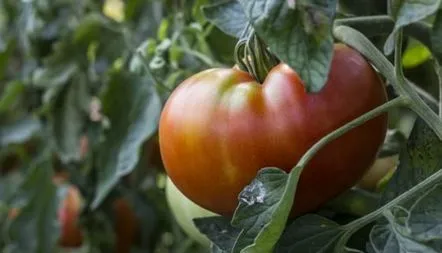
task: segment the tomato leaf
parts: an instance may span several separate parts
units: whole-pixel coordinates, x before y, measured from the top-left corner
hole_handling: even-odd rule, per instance
[[[394,28],[392,32],[385,43],[384,48],[384,52],[387,54],[391,54],[394,48],[394,36],[397,31],[402,28],[412,23],[422,20],[435,13],[438,9],[441,3],[441,0],[404,0],[400,1],[396,1],[393,8],[392,13],[393,17],[395,20],[395,24]]]
[[[216,216],[212,217],[196,218],[193,221],[196,226],[200,232],[206,235],[212,242],[215,252],[231,252],[240,232],[240,229],[234,227],[230,224],[230,220],[228,218],[221,216]]]
[[[275,252],[279,253],[288,252],[331,252],[335,246],[334,242],[341,236],[345,230],[338,224],[333,221],[315,214],[307,214],[309,215],[302,216],[293,221],[285,230],[278,243]]]
[[[88,93],[86,75],[80,74],[74,77],[70,83],[66,86],[58,97],[53,109],[53,131],[58,154],[62,162],[66,163],[80,160],[80,140],[87,117],[84,107],[90,104],[90,97]]]
[[[26,201],[26,205],[20,209],[18,216],[12,220],[7,232],[7,236],[11,241],[8,245],[5,252],[17,253],[26,252],[46,253],[54,251],[59,234],[59,224],[57,221],[57,210],[60,200],[57,196],[55,186],[52,182],[52,172],[50,156],[46,154],[41,158],[36,163],[30,170],[26,178],[17,195],[19,197]]]
[[[7,218],[5,216],[4,210],[5,206],[9,204],[12,198],[13,199],[15,194],[20,191],[20,187],[23,183],[24,179],[23,174],[17,171],[12,171],[4,175],[3,174],[1,178],[0,176],[0,193],[1,191],[0,198],[0,225],[3,221],[3,218]]]
[[[373,252],[440,252],[442,249],[442,206],[440,200],[440,196],[442,193],[442,184],[437,184],[422,195],[417,197],[409,211],[401,207],[396,207],[386,211],[384,215],[388,223],[384,221],[382,225],[376,225],[373,229],[370,235],[370,243],[367,247]]]
[[[18,120],[9,124],[5,124],[0,126],[0,147],[4,147],[11,144],[17,144],[22,143],[30,139],[32,136],[40,131],[42,126],[40,121],[36,117],[29,116]]]
[[[25,90],[25,86],[22,82],[18,81],[12,81],[7,84],[1,95],[0,100],[0,113],[3,113],[8,111],[13,108],[15,103],[16,104],[19,100],[19,96],[23,94]]]
[[[236,38],[240,38],[241,34],[249,23],[249,21],[246,16],[240,4],[237,0],[225,0],[211,5],[207,5],[202,8],[204,16],[221,30],[225,33]]]
[[[239,0],[254,28],[263,41],[268,45],[270,49],[281,61],[286,63],[291,67],[299,74],[305,85],[308,92],[319,92],[325,84],[328,77],[333,51],[332,23],[334,19],[336,7],[336,0],[320,0],[298,1],[277,0],[273,1],[257,0]],[[293,6],[288,2],[294,2]]]
[[[442,193],[442,185],[438,184],[425,194],[419,197],[415,204],[410,208],[410,216],[408,220],[408,223],[413,235],[413,237],[422,242],[423,241],[433,244],[436,240],[438,242],[437,249],[438,252],[442,251],[442,204],[440,200],[440,197]]]
[[[161,101],[156,91],[153,86],[153,81],[122,70],[121,72],[114,72],[110,75],[106,90],[102,96],[103,113],[110,120],[110,127],[105,133],[105,141],[101,144],[97,165],[98,179],[99,183],[92,207],[96,208],[107,195],[120,178],[131,172],[135,167],[139,158],[139,150],[143,142],[155,132],[158,122],[161,109]]]
[[[406,146],[402,148],[399,158],[400,162],[395,173],[386,187],[381,199],[381,204],[385,204],[420,182],[440,169],[441,169],[442,159],[442,143],[433,131],[422,119],[418,118],[416,121]]]
[[[77,70],[77,66],[76,66],[75,62],[69,62],[60,62],[52,63],[55,65],[49,67],[36,69],[33,74],[33,82],[35,86],[40,87],[53,87],[60,86],[66,84],[69,79],[74,75]]]
[[[400,253],[417,252],[422,252],[435,253],[438,252],[423,243],[413,239],[410,235],[410,232],[404,224],[404,220],[406,220],[408,215],[408,211],[404,210],[396,212],[396,210],[388,210],[384,212],[385,217],[388,222],[384,225],[378,225],[374,226],[370,234],[370,239],[367,248],[368,252],[372,253],[383,253],[396,252]]]
[[[247,252],[260,249],[264,252],[271,252],[283,231],[292,202],[294,191],[290,188],[296,187],[300,169],[294,171],[295,182],[288,182],[289,177],[287,173],[277,168],[264,168],[259,171],[257,177],[248,185],[243,189],[239,195],[239,204],[232,219],[232,226],[243,229],[242,230],[233,248],[233,252]]]

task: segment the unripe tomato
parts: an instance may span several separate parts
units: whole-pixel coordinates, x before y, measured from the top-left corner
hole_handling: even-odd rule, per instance
[[[175,219],[179,225],[189,237],[206,247],[210,247],[210,241],[205,235],[201,233],[195,225],[193,221],[194,218],[201,218],[205,217],[216,216],[216,214],[209,211],[201,207],[193,202],[180,192],[178,188],[174,185],[170,178],[167,178],[165,189],[167,202],[173,215]]]
[[[298,74],[283,62],[273,68],[261,86],[250,74],[236,69],[210,69],[197,74],[187,79],[174,90],[163,108],[159,124],[159,137],[161,154],[168,175],[181,192],[197,204],[218,214],[231,216],[237,206],[239,193],[256,175],[261,168],[271,166],[277,167],[289,172],[307,150],[315,143],[327,134],[388,100],[383,83],[375,71],[362,55],[353,49],[343,44],[336,44],[327,83],[319,93],[307,93]],[[292,215],[297,215],[315,210],[327,201],[357,183],[373,162],[386,134],[388,117],[385,113],[352,130],[327,145],[317,153],[302,173],[298,186]]]
[[[376,159],[376,160],[370,168],[364,175],[360,181],[358,182],[357,186],[363,189],[371,191],[378,191],[380,187],[381,182],[386,176],[395,171],[399,161],[399,155],[392,155],[394,156],[389,156]]]

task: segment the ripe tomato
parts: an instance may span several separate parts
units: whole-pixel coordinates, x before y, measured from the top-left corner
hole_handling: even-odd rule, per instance
[[[387,101],[387,96],[383,83],[375,71],[365,58],[356,51],[343,44],[336,44],[327,83],[320,92],[312,94],[307,93],[299,76],[288,65],[281,63],[273,68],[262,85],[256,82],[250,74],[236,69],[210,69],[197,74],[187,79],[174,90],[165,105],[159,123],[159,137],[161,154],[168,175],[178,188],[190,199],[202,207],[222,215],[232,215],[237,205],[239,192],[256,176],[258,169],[269,166],[274,166],[289,172],[307,150],[326,134]],[[297,215],[315,210],[327,201],[355,184],[362,176],[374,160],[386,134],[388,115],[384,113],[325,146],[311,161],[302,174],[299,183],[292,215]]]
[[[81,210],[82,201],[80,191],[74,186],[68,186],[66,196],[61,205],[58,214],[58,219],[61,225],[61,233],[59,241],[59,245],[63,247],[70,248],[75,248],[81,246],[83,241],[83,234],[79,226],[79,217]]]
[[[75,186],[68,186],[65,198],[62,202],[58,211],[58,220],[60,223],[60,230],[59,246],[66,248],[76,248],[82,245],[83,239],[83,235],[77,223],[81,209],[81,194]],[[9,210],[8,217],[10,219],[14,219],[20,214],[20,210],[16,208],[12,208]],[[62,183],[63,179],[58,176],[54,176],[54,183],[58,184]]]
[[[133,208],[126,199],[122,198],[116,198],[113,203],[113,209],[115,216],[115,230],[116,236],[115,253],[123,253],[130,252],[132,246],[135,242],[139,227],[138,226],[138,221]]]

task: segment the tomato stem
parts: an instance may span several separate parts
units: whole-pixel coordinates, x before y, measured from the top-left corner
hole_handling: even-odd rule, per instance
[[[417,113],[435,132],[442,141],[442,122],[438,115],[428,106],[410,85],[405,78],[402,67],[402,42],[403,34],[401,28],[396,34],[395,57],[395,71],[397,83],[398,92],[409,97],[413,101],[410,105],[411,109]]]
[[[353,28],[363,33],[365,36],[370,37],[380,35],[386,35],[390,34],[393,29],[395,25],[395,21],[388,15],[377,15],[373,16],[354,17],[348,18],[336,19],[334,23],[335,26],[348,26]],[[418,40],[422,43],[429,48],[432,48],[431,35],[431,26],[423,22],[417,22],[408,25],[403,28],[405,34],[414,38]]]
[[[294,195],[295,197],[298,182],[301,174],[303,170],[309,162],[315,155],[320,149],[330,142],[338,138],[352,129],[357,127],[387,111],[395,107],[404,106],[408,105],[410,102],[408,98],[403,96],[400,96],[392,100],[377,107],[353,120],[344,125],[328,134],[312,146],[301,158],[295,167],[291,171],[288,176],[287,183],[284,192],[280,201],[284,201],[286,205],[279,205],[279,208],[288,208],[284,214],[288,217],[289,210],[292,207],[295,200]]]
[[[376,117],[390,109],[396,107],[404,106],[408,106],[411,102],[409,98],[405,96],[400,96],[396,98],[385,103],[349,122],[343,126],[333,131],[314,144],[301,158],[296,166],[298,168],[304,168],[319,150],[324,146],[330,142],[338,138],[352,129],[357,127]]]
[[[166,86],[157,79],[151,70],[148,63],[146,59],[142,53],[138,51],[134,54],[141,60],[142,65],[146,72],[147,76],[151,78],[153,81],[155,86],[160,88],[166,91],[167,92],[171,92],[172,90],[168,87]]]
[[[241,70],[249,72],[259,83],[263,83],[267,75],[273,67],[279,63],[279,60],[271,53],[263,42],[254,31],[255,30],[251,29],[246,29],[248,33],[246,36],[242,35],[235,48],[234,58],[237,64]]]
[[[385,211],[395,206],[408,201],[408,200],[412,199],[417,195],[424,192],[433,187],[435,187],[434,183],[439,182],[442,177],[442,170],[439,170],[416,185],[381,207],[367,215],[362,217],[347,224],[343,226],[347,230],[344,236],[339,240],[338,244],[342,245],[345,241],[347,239],[356,231],[374,221],[380,217]]]

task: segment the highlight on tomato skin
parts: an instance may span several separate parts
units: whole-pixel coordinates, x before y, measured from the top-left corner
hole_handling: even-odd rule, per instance
[[[187,79],[174,90],[167,101],[161,115],[159,126],[160,151],[167,174],[180,191],[191,200],[202,207],[215,213],[228,216],[232,215],[237,205],[239,192],[253,179],[260,168],[272,166],[277,167],[289,172],[307,150],[322,137],[341,126],[387,101],[387,95],[383,82],[366,59],[354,49],[342,44],[335,44],[333,57],[327,83],[319,93],[307,93],[298,74],[283,62],[272,69],[262,85],[258,83],[247,73],[234,68],[230,69],[212,69],[201,72]],[[294,205],[291,215],[295,216],[313,211],[335,196],[356,184],[373,162],[386,134],[388,115],[385,113],[348,132],[319,151],[302,173],[298,186]]]

